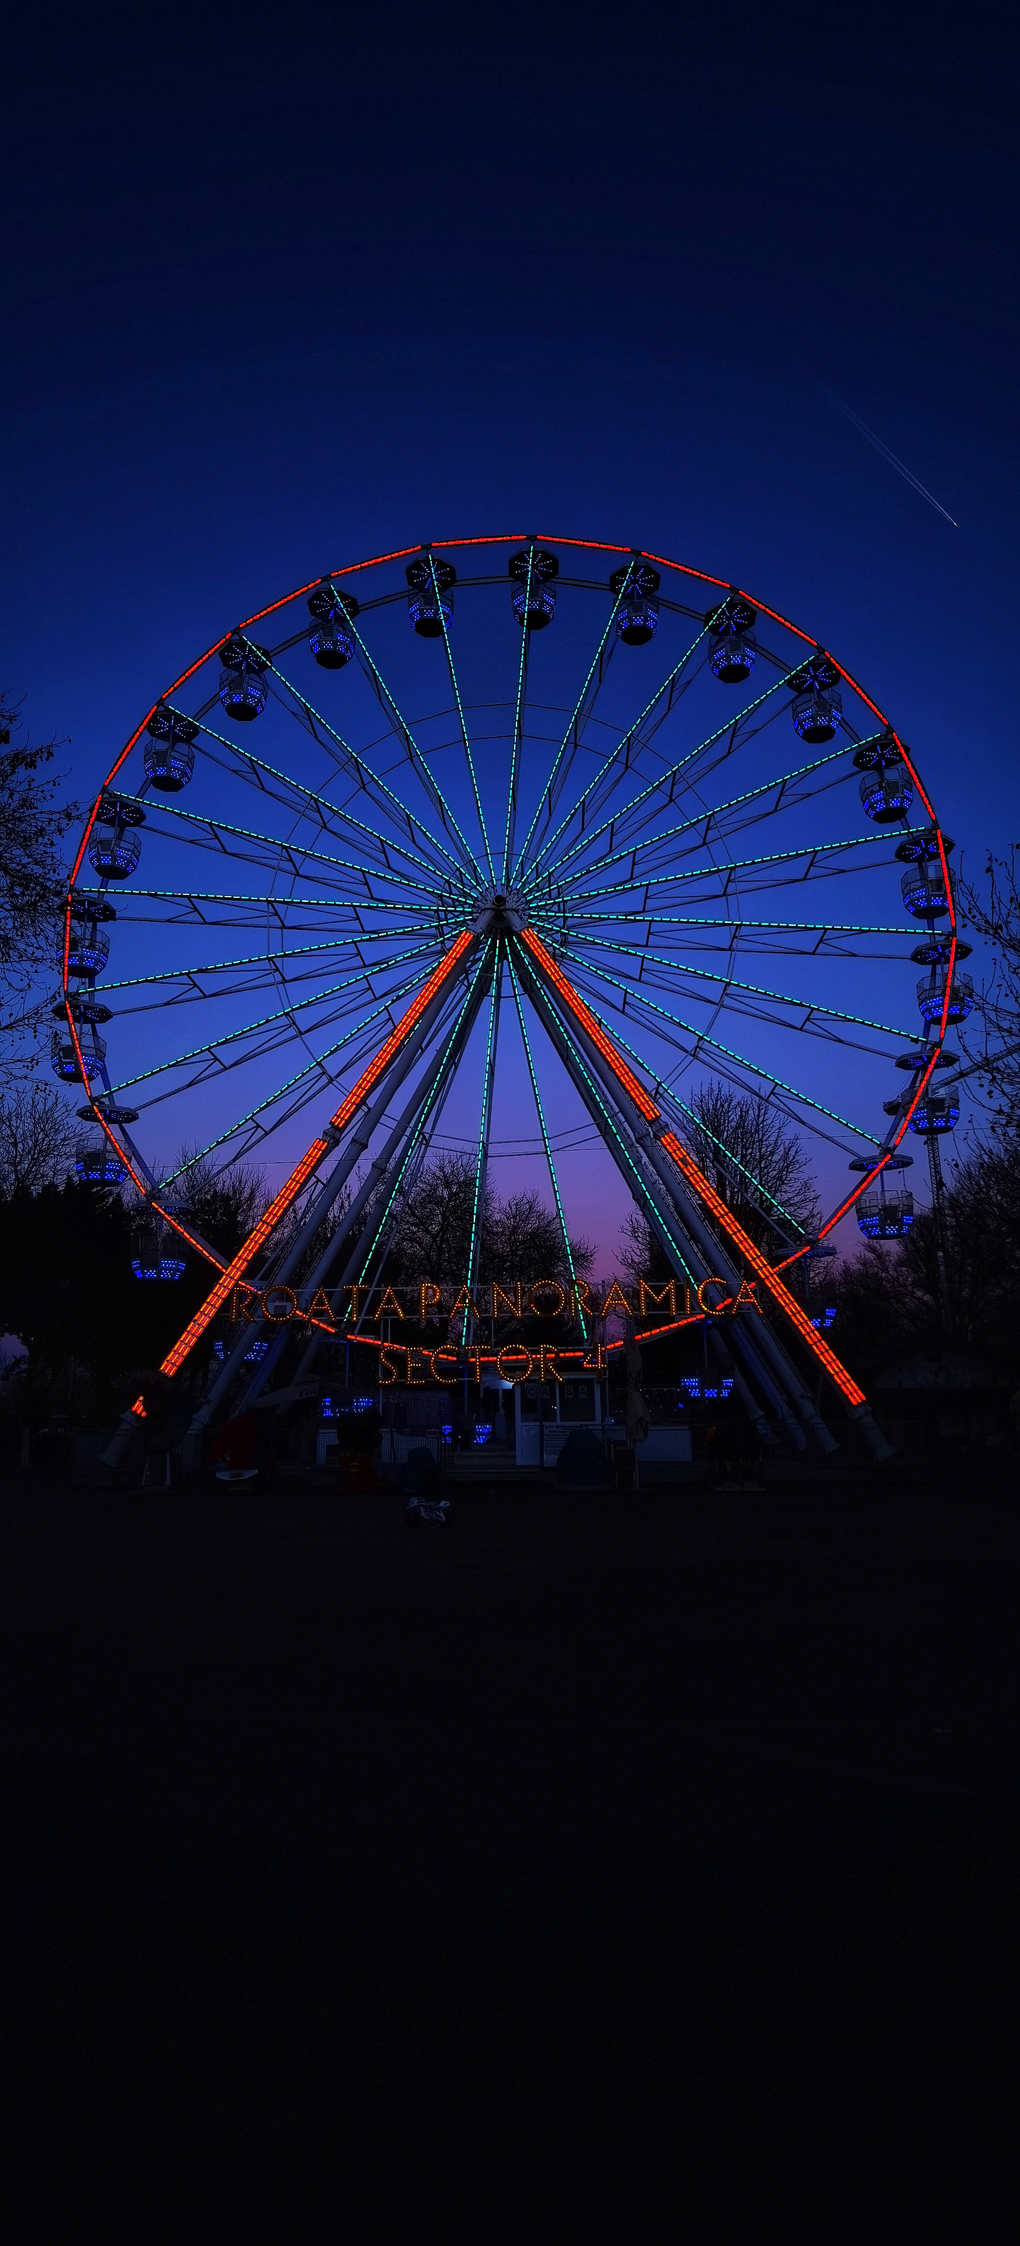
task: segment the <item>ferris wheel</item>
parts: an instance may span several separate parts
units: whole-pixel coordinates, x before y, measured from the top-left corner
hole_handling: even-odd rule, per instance
[[[913,757],[886,716],[833,655],[758,598],[684,564],[605,542],[522,535],[436,542],[346,565],[283,596],[215,640],[154,703],[112,764],[86,824],[69,886],[53,1066],[97,1131],[78,1162],[85,1176],[129,1176],[147,1212],[138,1271],[174,1277],[189,1246],[210,1264],[210,1294],[163,1366],[175,1374],[236,1290],[285,1289],[332,1211],[331,1229],[300,1308],[379,1269],[409,1186],[453,1119],[477,1160],[468,1288],[477,1274],[483,1187],[502,1146],[495,1120],[507,1068],[546,1171],[571,1271],[569,1148],[610,1161],[684,1284],[763,1292],[780,1318],[731,1320],[740,1389],[762,1431],[833,1443],[782,1340],[785,1320],[869,1428],[863,1393],[815,1328],[789,1279],[851,1209],[869,1237],[901,1238],[913,1216],[907,1147],[954,1128],[957,1096],[939,1086],[948,1030],[972,1010],[945,837]],[[767,1250],[751,1240],[690,1151],[696,1096],[709,1079],[785,1118],[835,1183],[824,1223],[811,1235],[721,1140],[719,1163],[737,1166],[767,1225]],[[227,1265],[188,1219],[189,1181],[245,1160],[262,1165],[273,1197],[243,1250]],[[280,1341],[273,1335],[251,1383],[270,1380]]]

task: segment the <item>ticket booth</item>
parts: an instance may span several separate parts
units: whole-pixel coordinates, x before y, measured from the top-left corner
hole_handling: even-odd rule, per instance
[[[601,1387],[596,1374],[579,1372],[575,1375],[565,1373],[560,1381],[527,1380],[515,1387],[516,1463],[520,1466],[555,1465],[561,1446],[574,1426],[586,1426],[596,1433],[601,1433],[602,1415]]]

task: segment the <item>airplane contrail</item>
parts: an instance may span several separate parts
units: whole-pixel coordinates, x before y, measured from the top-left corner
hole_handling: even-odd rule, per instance
[[[869,427],[859,415],[824,383],[820,385],[828,397],[874,447],[920,495],[924,498],[954,527],[959,527],[957,522],[913,473]]]

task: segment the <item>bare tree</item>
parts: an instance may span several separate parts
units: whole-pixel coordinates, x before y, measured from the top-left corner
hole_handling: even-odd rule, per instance
[[[467,1155],[442,1155],[425,1165],[404,1196],[390,1251],[401,1270],[414,1275],[429,1275],[439,1279],[465,1276],[469,1253],[476,1170],[474,1161]]]
[[[840,1319],[840,1353],[851,1366],[866,1374],[872,1365],[885,1362],[890,1352],[919,1339],[930,1339],[943,1330],[947,1312],[951,1335],[977,1347],[992,1365],[1015,1382],[1020,1360],[1020,1143],[1012,1133],[1003,1142],[987,1144],[951,1170],[946,1186],[942,1235],[931,1211],[920,1212],[903,1242],[881,1246],[870,1242],[854,1257],[833,1268]],[[947,1289],[944,1297],[938,1257],[943,1242]]]
[[[684,1136],[692,1154],[719,1195],[758,1247],[775,1259],[785,1242],[792,1244],[814,1233],[819,1221],[819,1205],[802,1144],[781,1113],[765,1102],[713,1081],[694,1094]],[[631,1279],[667,1277],[672,1269],[654,1229],[642,1212],[633,1211],[621,1227],[620,1264]],[[702,1213],[714,1230],[721,1231],[718,1222],[706,1209]]]
[[[218,1174],[205,1159],[190,1162],[185,1179],[167,1188],[167,1197],[185,1212],[199,1234],[223,1253],[233,1255],[250,1235],[267,1205],[269,1197],[263,1173],[253,1166],[238,1162]],[[180,1150],[179,1165],[189,1162],[187,1149]]]
[[[393,1243],[393,1255],[402,1272],[462,1282],[467,1276],[476,1180],[476,1165],[470,1156],[442,1155],[425,1167],[406,1195]],[[549,1277],[565,1282],[570,1276],[558,1215],[531,1189],[501,1199],[487,1187],[481,1207],[480,1260],[481,1275],[503,1281]],[[594,1253],[589,1242],[582,1239],[570,1242],[575,1271],[580,1275],[589,1271]]]
[[[667,1280],[673,1276],[673,1267],[662,1246],[657,1233],[647,1218],[640,1210],[631,1210],[620,1228],[620,1244],[618,1255],[620,1269],[635,1286],[641,1277],[654,1281]]]
[[[520,1278],[528,1283],[545,1276],[565,1282],[570,1275],[561,1225],[555,1212],[545,1204],[535,1190],[523,1190],[501,1201],[495,1197],[488,1210],[482,1245],[485,1274],[501,1281]],[[593,1245],[584,1238],[570,1240],[571,1259],[578,1277],[590,1273],[594,1257]]]
[[[58,1094],[37,1083],[0,1095],[0,1196],[7,1197],[17,1192],[37,1193],[46,1185],[62,1184],[70,1169],[79,1132]]]
[[[32,748],[28,737],[11,747],[11,735],[21,727],[20,710],[0,694],[0,961],[8,995],[8,1009],[0,1019],[0,1032],[4,1039],[4,1066],[14,1065],[9,1041],[38,1021],[42,1000],[31,998],[41,972],[54,972],[58,950],[61,905],[66,891],[66,872],[59,841],[81,813],[75,801],[58,803],[59,776],[41,778],[42,769],[52,762],[58,743],[52,740]]]
[[[960,882],[959,895],[972,928],[991,945],[994,957],[993,973],[982,990],[978,1004],[987,1062],[970,1080],[972,1089],[982,1095],[991,1113],[991,1126],[998,1134],[1013,1134],[1020,1105],[1020,873],[1016,844],[1001,858],[989,853],[985,869],[985,890],[979,891],[973,884]]]
[[[686,1134],[690,1150],[724,1202],[758,1246],[767,1252],[778,1247],[784,1238],[795,1242],[815,1231],[820,1220],[818,1197],[800,1138],[791,1129],[785,1116],[765,1099],[743,1094],[716,1081],[700,1087],[690,1103],[694,1113]]]

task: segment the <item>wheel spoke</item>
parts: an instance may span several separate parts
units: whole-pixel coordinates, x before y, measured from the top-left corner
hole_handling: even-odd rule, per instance
[[[417,827],[420,834],[449,865],[456,866],[457,860],[416,814],[412,814],[383,778],[377,774],[274,662],[269,668],[273,677],[291,698],[291,714],[303,721],[320,747],[327,747],[331,740],[353,766],[359,778],[382,798],[381,808],[387,808],[396,814],[399,825]],[[415,745],[370,658],[354,622],[350,618],[345,626],[356,639],[372,675],[372,681],[401,743],[434,808],[438,809],[444,827],[450,819],[454,831],[459,837],[459,831],[431,774]],[[315,727],[322,729],[323,740]]]
[[[152,900],[190,906],[195,910],[202,904],[230,904],[250,908],[271,909],[279,915],[281,927],[288,912],[319,910],[335,917],[339,910],[356,916],[363,911],[388,914],[396,918],[414,911],[416,907],[413,901],[362,898],[358,901],[334,897],[292,897],[286,892],[258,895],[246,892],[210,892],[193,889],[135,888],[125,884],[117,892],[119,898]],[[239,925],[236,921],[211,922],[200,912],[197,916],[203,925]],[[413,933],[426,932],[427,924],[423,925]]]
[[[434,593],[440,619],[451,685],[455,700],[463,746],[480,834],[491,882],[495,885],[495,872],[471,745],[453,655],[446,615],[433,556],[429,552],[428,559]]]
[[[685,977],[720,985],[720,999],[724,1000],[727,990],[732,990],[803,1011],[806,1021],[792,1026],[800,1030],[809,1026],[810,1018],[816,1014],[845,1022],[853,1026],[874,1030],[916,1045],[916,1033],[830,1006],[821,1001],[795,997],[772,989],[745,983],[728,972],[702,970],[648,953],[642,948],[600,938],[586,937],[581,939],[586,945],[635,958],[679,978]],[[598,961],[589,963],[595,972],[602,972]],[[639,971],[638,985],[644,981]]]
[[[208,1040],[205,1044],[122,1080],[110,1089],[118,1094],[198,1059],[214,1061],[220,1050],[285,1020],[291,1022],[293,1035],[301,1034],[293,1020],[294,1014],[326,1001],[338,994],[356,990],[360,997],[364,990],[364,975],[349,978],[327,990],[309,995],[272,1014]],[[403,996],[420,982],[420,972],[405,982],[377,1006],[375,1013],[362,1017],[365,1022],[386,1012],[394,999]],[[243,1056],[244,1061],[259,1057],[266,1048],[261,1046],[257,1052]],[[340,1010],[335,1008],[329,1019],[336,1020]],[[218,1066],[212,1073],[219,1074]]]
[[[683,1030],[694,1042],[695,1052],[686,1054],[683,1047],[677,1046],[687,1060],[697,1059],[699,1048],[706,1046],[799,1103],[828,1118],[870,1145],[877,1146],[882,1142],[873,1134],[823,1103],[815,1100],[765,1067],[655,1004],[642,993],[635,994],[632,986],[618,983],[603,970],[599,970],[598,983],[608,983],[669,1025],[669,1030]],[[610,994],[605,1002],[622,1015],[626,1009]],[[585,973],[583,963],[577,962],[580,972]],[[589,988],[593,978],[588,968]],[[667,1036],[667,1041],[677,1043],[675,1039]],[[603,1028],[610,1026],[603,1021]]]
[[[570,720],[554,759],[548,780],[538,801],[523,845],[516,860],[514,875],[515,882],[526,860],[544,807],[547,825],[552,818],[582,736],[615,645],[613,628],[625,593],[623,586],[617,595],[572,712]],[[608,642],[609,654],[603,661]]]
[[[369,651],[354,619],[347,616],[344,627],[355,640],[360,652],[362,667],[386,714],[388,721],[418,780],[439,816],[444,829],[456,842],[468,871],[480,877],[480,869],[461,829],[391,692]],[[303,708],[310,709],[305,699],[274,665],[274,673]],[[444,857],[450,858],[450,854],[438,843]],[[326,723],[315,713],[319,723]]]
[[[475,964],[468,990],[446,1045],[436,1076],[432,1092],[419,1117],[409,1140],[405,1155],[397,1170],[380,1218],[360,1270],[360,1280],[364,1280],[381,1245],[384,1249],[398,1198],[405,1189],[412,1165],[420,1161],[435,1135],[454,1076],[455,1066],[459,1058],[458,1045],[470,1009],[477,1004],[477,994],[487,956],[484,950]],[[432,1129],[427,1131],[431,1117]]]
[[[257,757],[247,745],[220,735],[203,722],[202,734],[229,752],[229,762],[206,750],[206,759],[231,776],[255,787],[259,794],[284,803],[293,808],[290,798],[277,792],[279,787],[288,790],[305,804],[327,832],[332,832],[326,813],[349,827],[360,844],[382,854],[384,870],[390,870],[386,850],[395,851],[412,864],[433,883],[442,871],[437,862],[421,856],[419,850],[399,837],[388,838],[322,793],[306,786],[290,774]],[[390,810],[384,795],[380,808]],[[267,780],[277,784],[269,787]]]
[[[370,879],[387,882],[420,898],[423,882],[406,874],[390,870],[370,876],[368,869],[356,861],[340,859],[318,850],[312,845],[298,844],[233,825],[212,814],[194,813],[174,804],[162,803],[159,808],[162,815],[187,825],[206,829],[211,839],[207,844],[197,835],[193,838],[197,847],[217,849],[220,854],[261,866],[266,862],[243,850],[229,851],[222,837],[227,836],[234,842],[260,845],[270,854],[270,868],[282,861],[296,878],[300,877],[307,861],[318,867],[331,867],[346,875],[352,875],[364,883],[369,901],[375,902],[369,884]],[[134,797],[124,796],[123,800],[151,812],[151,806]],[[172,841],[177,839],[171,830],[168,834],[154,825],[150,831]],[[429,894],[438,895],[438,888],[429,884]]]
[[[192,1153],[164,1182],[170,1185],[251,1125],[255,1127],[249,1145],[264,1140],[293,1120],[323,1088],[329,1095],[335,1092],[335,1075],[324,1065],[342,1052],[348,1055],[345,1067],[358,1068],[366,1054],[371,1052],[375,1040],[367,1042],[351,1057],[349,1049],[387,1009],[378,1008],[335,1044],[260,1102],[206,1145]],[[267,1128],[258,1120],[287,1093],[295,1092],[310,1077],[314,1079]],[[393,999],[406,996],[409,989],[421,987],[417,982],[393,994]],[[223,1167],[228,1167],[240,1157],[236,1151]]]
[[[811,788],[790,796],[783,806],[786,790],[799,781],[838,764],[841,768],[834,780],[838,785],[855,776],[845,767],[845,745],[837,751],[768,780],[712,809],[700,808],[698,812],[671,827],[627,843],[614,852],[611,838],[608,854],[600,854],[596,862],[600,875],[629,858],[634,871],[640,858],[657,847],[674,844],[684,835],[695,837],[689,848],[708,847],[715,827],[717,840],[723,847],[738,833],[785,808],[789,810],[814,799],[823,790]],[[745,809],[750,813],[746,819],[736,820],[723,832],[718,824],[727,814]],[[583,882],[591,868],[578,864],[566,880],[575,886]],[[763,800],[775,792],[777,801],[769,807]],[[759,806],[752,814],[751,805]]]
[[[530,634],[525,625],[521,631],[521,645],[516,696],[502,868],[502,881],[505,889],[509,884],[517,811]],[[529,544],[525,590],[525,617],[530,613],[535,548]]]
[[[186,967],[109,982],[104,980],[102,987],[104,996],[116,992],[157,988],[165,984],[189,984],[181,998],[160,1000],[159,1004],[173,1006],[212,996],[231,996],[269,984],[279,979],[271,973],[234,986],[233,990],[206,993],[197,979],[248,967],[274,967],[278,961],[305,958],[321,958],[324,951],[334,952],[337,947],[333,939],[325,937],[318,943],[190,967]],[[420,958],[435,947],[434,942],[388,958],[385,964],[386,969],[412,958]],[[362,962],[366,975],[385,971]],[[117,1009],[118,1020],[125,1012],[145,1009]]]
[[[576,1293],[577,1274],[556,1169],[551,1141],[543,1108],[531,1044],[528,1036],[521,994],[512,958],[508,956],[508,966],[520,1032],[524,1049],[563,1245],[566,1264],[575,1294],[582,1337],[586,1342],[588,1337],[587,1319]]]
[[[659,703],[666,697],[666,705],[653,730],[663,723],[679,698],[675,691],[683,672],[706,635],[704,627],[658,688],[633,725],[608,754],[595,777],[570,809],[558,828],[546,841],[536,855],[534,863],[536,867],[549,858],[575,817],[580,816],[584,825],[587,808],[597,805],[598,791],[613,774],[613,785],[619,776],[612,771],[619,758],[624,758],[624,771],[628,770],[631,747],[641,740],[643,727]]]
[[[467,1274],[467,1291],[470,1300],[477,1278],[477,1260],[479,1251],[481,1218],[484,1204],[497,1044],[502,973],[502,948],[498,938],[494,946],[494,959],[483,1076]],[[465,1305],[462,1327],[462,1343],[466,1345],[471,1315]]]
[[[804,873],[795,878],[800,882],[822,877],[833,869],[828,862],[835,856],[866,847],[874,847],[879,838],[874,833],[827,842],[807,843],[786,850],[676,873],[649,874],[603,888],[593,887],[585,893],[592,904],[641,890],[647,899],[652,892],[702,880],[720,882],[725,891],[733,874],[747,873],[752,874],[805,859],[810,861]],[[870,871],[884,869],[888,861],[884,857],[859,870]],[[764,880],[745,885],[753,890],[779,885]],[[815,863],[825,860],[821,877],[814,874]],[[907,836],[922,835],[924,829],[907,829]]]
[[[580,837],[556,860],[554,869],[560,877],[564,867],[582,851],[614,826],[620,826],[666,791],[667,806],[674,801],[677,780],[709,748],[729,734],[731,738],[729,754],[746,745],[763,728],[757,727],[738,738],[738,732],[745,719],[760,709],[787,684],[784,674],[739,712],[707,736],[684,756],[668,766],[637,795],[627,800],[616,812]],[[656,810],[649,807],[645,816],[654,818]],[[767,723],[778,713],[771,712]]]

